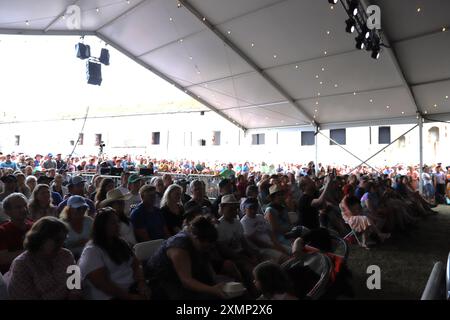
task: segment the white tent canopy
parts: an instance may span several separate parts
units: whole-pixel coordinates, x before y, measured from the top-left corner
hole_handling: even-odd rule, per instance
[[[318,125],[322,128],[399,123],[416,123],[418,114],[435,119],[448,119],[450,112],[450,0],[428,0],[421,3],[420,12],[416,1],[402,0],[361,1],[362,5],[378,4],[381,9],[384,42],[392,48],[384,48],[380,60],[371,59],[369,52],[356,50],[354,36],[345,32],[346,13],[338,2],[332,10],[327,0],[77,0],[0,0],[0,33],[6,34],[95,35],[231,121],[243,129]],[[67,26],[66,8],[74,4],[81,8],[81,30],[70,30]]]

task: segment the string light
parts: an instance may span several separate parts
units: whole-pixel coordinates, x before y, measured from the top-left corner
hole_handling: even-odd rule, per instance
[[[30,24],[28,20],[27,19],[25,23],[28,27]]]

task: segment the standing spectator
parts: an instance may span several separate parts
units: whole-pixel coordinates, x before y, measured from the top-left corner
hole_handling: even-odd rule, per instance
[[[8,271],[11,263],[15,258],[23,252],[23,242],[26,232],[31,228],[32,222],[27,219],[28,210],[27,209],[27,200],[24,195],[17,193],[13,193],[4,199],[3,204],[3,211],[11,220],[0,225],[0,272],[4,273]]]
[[[435,191],[433,183],[432,177],[430,174],[430,169],[426,164],[423,168],[423,172],[421,177],[422,181],[421,182],[423,186],[423,195],[426,200],[430,203],[432,204],[434,203]]]
[[[11,158],[12,158],[10,154],[7,154],[6,156],[6,160],[4,162],[0,163],[0,168],[9,168],[13,170],[14,171],[18,170],[18,166],[17,165]]]
[[[81,298],[81,292],[78,290],[69,290],[67,286],[67,268],[75,263],[74,257],[69,250],[62,248],[68,231],[66,225],[55,217],[44,217],[35,223],[31,229],[26,235],[24,243],[24,249],[26,250],[13,261],[10,272],[10,279],[8,287],[10,298],[14,300],[61,300]]]
[[[56,169],[60,172],[68,169],[67,167],[67,163],[62,159],[62,155],[61,153],[57,153],[55,161],[56,161]]]
[[[144,300],[150,298],[150,291],[146,284],[141,265],[126,241],[120,238],[120,231],[119,220],[113,209],[109,208],[99,210],[94,221],[92,233],[92,239],[85,247],[78,263],[80,267],[85,291],[85,298],[92,300],[109,300],[113,299],[128,300]]]
[[[57,211],[56,207],[51,204],[51,195],[50,190],[48,185],[42,184],[38,184],[34,190],[28,206],[29,210],[29,217],[31,221],[36,221],[45,216],[52,216],[57,217]]]
[[[163,215],[160,209],[155,206],[156,190],[154,186],[144,185],[140,190],[140,195],[142,199],[142,203],[132,210],[131,215],[131,220],[135,233],[137,242],[141,242],[158,239],[166,239],[169,235]]]
[[[90,158],[88,164],[85,165],[84,170],[84,171],[89,172],[96,172],[97,168],[97,165],[95,163],[95,158]]]
[[[53,154],[51,153],[49,153],[47,157],[47,159],[42,165],[43,169],[47,170],[50,169],[55,169],[57,168],[57,164],[55,160],[53,158]]]
[[[441,166],[439,165],[438,165],[435,170],[435,174],[434,174],[436,182],[436,203],[440,203],[441,204],[445,203],[446,185],[446,176]]]

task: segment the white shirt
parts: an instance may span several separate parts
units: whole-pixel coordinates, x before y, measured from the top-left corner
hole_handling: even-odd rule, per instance
[[[232,224],[221,217],[217,228],[218,232],[218,242],[222,242],[224,244],[233,251],[238,252],[242,251],[242,240],[244,236],[244,230],[241,224],[238,219],[234,219]]]
[[[65,247],[71,251],[75,257],[79,256],[83,250],[83,246],[75,246],[76,243],[82,240],[88,240],[90,237],[93,223],[93,219],[91,217],[85,216],[83,222],[83,228],[81,233],[78,233],[73,230],[69,224],[69,231],[67,237],[65,241]]]
[[[246,214],[241,220],[241,224],[242,224],[245,236],[249,237],[254,235],[258,240],[267,244],[271,247],[273,245],[272,240],[270,234],[272,229],[270,225],[265,218],[261,215],[256,215],[255,218],[249,218]]]
[[[132,196],[129,200],[125,201],[125,204],[124,213],[129,217],[132,210],[136,206],[142,202],[142,200],[139,194],[135,194],[137,195],[132,195]],[[129,192],[128,193],[129,195]]]
[[[136,240],[133,227],[132,226],[130,222],[128,225],[122,221],[120,223],[120,237],[124,239],[128,243],[131,245],[135,245],[137,241]]]
[[[100,290],[99,290],[88,280],[87,276],[92,272],[98,269],[105,267],[107,271],[110,280],[118,286],[128,292],[129,288],[134,282],[132,265],[133,259],[132,257],[126,262],[119,265],[113,262],[105,251],[91,243],[88,243],[84,249],[79,260],[78,264],[81,270],[81,275],[83,283],[85,298],[91,300],[107,300],[113,298]]]

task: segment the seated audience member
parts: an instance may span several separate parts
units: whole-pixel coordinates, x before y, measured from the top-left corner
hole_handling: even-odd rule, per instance
[[[167,190],[168,187],[173,184],[173,180],[171,175],[169,174],[164,174],[162,178],[164,186],[164,190]]]
[[[59,193],[51,191],[52,204],[55,206],[58,206],[63,200]],[[45,175],[41,175],[37,180],[37,184],[44,184],[50,186],[51,183],[54,179]]]
[[[246,196],[247,197],[241,198],[240,203],[240,214],[239,212],[240,218],[241,218],[245,216],[245,211],[244,204],[247,199],[256,199],[258,203],[258,187],[255,186],[257,185],[249,185],[246,189]],[[259,205],[258,206],[258,210],[257,214],[259,214],[263,215],[263,213]]]
[[[63,185],[64,179],[63,175],[59,174],[57,174],[51,185],[51,191],[54,192],[58,193],[64,200],[67,195],[68,193],[69,192],[67,187]]]
[[[131,210],[132,210],[138,205],[142,202],[141,195],[140,197],[139,191],[143,184],[143,180],[140,176],[136,174],[133,174],[129,176],[128,181],[128,191],[123,194],[127,194],[129,193],[131,195],[129,199],[125,201],[125,213],[129,218],[130,214]]]
[[[153,177],[151,180],[150,185],[155,187],[155,192],[156,198],[155,196],[154,206],[158,208],[160,208],[161,200],[165,190],[164,188],[164,184],[162,178],[158,177]]]
[[[25,195],[27,199],[29,199],[31,195],[31,192],[29,188],[25,183],[25,179],[26,179],[25,175],[23,173],[19,173],[15,175],[17,180],[17,192],[21,193]]]
[[[95,206],[97,210],[99,207],[100,202],[101,202],[106,199],[106,195],[109,191],[114,189],[115,187],[114,180],[110,178],[103,178],[101,182],[95,197]]]
[[[89,241],[93,222],[92,218],[86,215],[88,208],[88,204],[86,203],[86,199],[80,196],[72,196],[67,200],[67,205],[62,212],[60,216],[61,219],[68,224],[69,231],[65,243],[65,247],[71,251],[76,259],[79,258],[85,244]]]
[[[128,181],[131,174],[130,172],[124,171],[121,174],[121,185],[118,187],[122,194],[125,194],[129,192],[128,185]]]
[[[252,271],[259,259],[259,253],[257,249],[250,246],[245,237],[243,226],[237,218],[239,202],[234,195],[223,195],[219,208],[219,213],[221,217],[217,226],[218,234],[218,246],[221,257],[232,261],[238,268],[241,274],[245,284],[249,291],[253,291],[252,275]]]
[[[27,203],[25,196],[19,193],[13,193],[4,199],[3,204],[3,210],[6,216],[10,217],[10,221],[2,223],[0,226],[0,273],[6,273],[9,269],[12,262],[15,258],[23,252],[23,242],[26,232],[32,227],[32,222],[27,219],[28,212]]]
[[[166,190],[162,198],[161,203],[161,210],[163,214],[170,236],[172,236],[181,231],[183,223],[184,210],[183,206],[181,202],[181,197],[182,189],[179,185],[171,184]]]
[[[99,191],[101,183],[102,182],[104,178],[98,174],[95,174],[92,179],[91,181],[92,182],[88,184],[87,188],[86,192],[87,191],[88,198],[95,203],[97,194]]]
[[[370,217],[363,215],[362,208],[360,202],[357,197],[349,195],[350,196],[345,196],[340,205],[342,212],[343,218],[355,232],[362,233],[362,245],[367,248],[367,244],[370,234],[375,233],[381,241],[383,241],[388,238],[389,238],[390,234],[381,233],[373,221],[371,221]]]
[[[126,241],[120,238],[120,231],[119,220],[113,208],[105,208],[99,210],[94,221],[92,233],[92,240],[88,242],[84,249],[78,262],[81,270],[81,274],[84,287],[85,298],[91,300],[112,300],[116,299],[125,300],[144,300],[150,298],[150,291],[146,284],[141,264],[136,257]]]
[[[67,284],[68,277],[67,268],[75,263],[74,257],[70,251],[63,248],[64,241],[67,235],[68,230],[65,224],[55,217],[43,217],[34,223],[31,229],[26,235],[24,242],[24,247],[25,251],[14,260],[11,266],[10,273],[10,278],[8,288],[10,299],[17,300],[61,300],[81,298],[81,292],[78,290],[69,290]]]
[[[270,186],[270,202],[267,207],[265,213],[265,218],[269,223],[279,243],[286,246],[290,246],[291,244],[289,240],[284,236],[287,232],[291,231],[292,227],[293,227],[290,222],[287,210],[283,203],[284,195],[283,193],[277,185]]]
[[[35,188],[31,197],[30,202],[28,206],[29,212],[29,220],[36,221],[45,216],[52,216],[57,217],[57,208],[51,204],[51,195],[49,186],[44,184],[39,184]]]
[[[232,194],[232,185],[231,180],[227,179],[222,179],[219,183],[219,194],[217,198],[212,205],[211,209],[214,216],[219,217],[219,206],[221,202],[222,196]]]
[[[367,190],[367,185],[369,181],[368,177],[364,176],[360,178],[360,181],[358,185],[355,189],[355,196],[359,199],[361,199],[368,189]],[[355,177],[356,179],[356,176]]]
[[[192,222],[187,229],[182,231],[165,241],[155,254],[149,260],[147,266],[147,274],[155,281],[154,286],[163,291],[164,296],[172,300],[180,300],[184,299],[197,300],[226,298],[222,288],[224,284],[215,282],[215,275],[209,259],[208,254],[216,242],[218,236],[216,227],[205,217],[196,217]]]
[[[278,241],[269,223],[265,220],[263,215],[257,214],[259,207],[257,199],[253,198],[247,198],[243,205],[245,215],[241,220],[245,236],[249,242],[259,250],[259,254],[266,260],[272,259],[274,262],[281,263],[287,259],[290,252],[289,247],[282,246]]]
[[[0,202],[4,201],[5,198],[10,195],[16,192],[17,192],[17,179],[15,176],[11,174],[12,175],[7,175],[3,176],[0,180],[4,183],[3,191],[0,195]]]
[[[277,264],[270,261],[266,261],[261,263],[255,267],[253,273],[255,281],[255,285],[257,289],[261,291],[262,295],[258,300],[298,300],[298,298],[291,294],[292,291],[290,279],[284,270]]]
[[[27,176],[26,180],[26,184],[30,190],[31,194],[33,192],[35,187],[36,187],[37,183],[37,178],[35,176],[29,175],[31,176]]]
[[[88,206],[88,215],[92,217],[95,215],[95,207],[94,202],[89,199],[85,198],[85,192],[84,190],[85,182],[81,176],[73,176],[69,182],[68,186],[69,194],[68,194],[66,199],[59,204],[58,207],[57,212],[60,214],[67,205],[68,199],[72,196],[79,196],[83,197],[85,201]]]
[[[182,195],[181,199],[183,206],[189,201],[192,199],[190,195],[187,194],[187,187],[188,183],[186,179],[180,179],[175,181],[175,184],[179,185],[182,189]]]
[[[137,206],[131,213],[131,223],[132,223],[137,241],[141,242],[158,239],[165,239],[169,237],[169,232],[167,228],[165,220],[160,209],[155,206],[156,190],[154,186],[144,185],[140,190],[140,195],[142,199],[142,203]]]
[[[131,246],[136,245],[136,240],[133,227],[129,218],[124,211],[126,201],[130,198],[130,194],[123,195],[119,189],[113,189],[106,194],[106,199],[99,203],[99,208],[104,208],[109,207],[113,208],[118,217],[120,226],[120,237],[124,239]]]
[[[203,184],[200,180],[195,180],[191,182],[190,186],[190,190],[192,195],[192,199],[190,200],[184,205],[185,209],[186,209],[194,204],[198,205],[203,208],[202,209],[204,213],[204,214],[208,214],[212,217],[216,218],[212,213],[212,205],[210,201],[205,197],[205,192]]]

